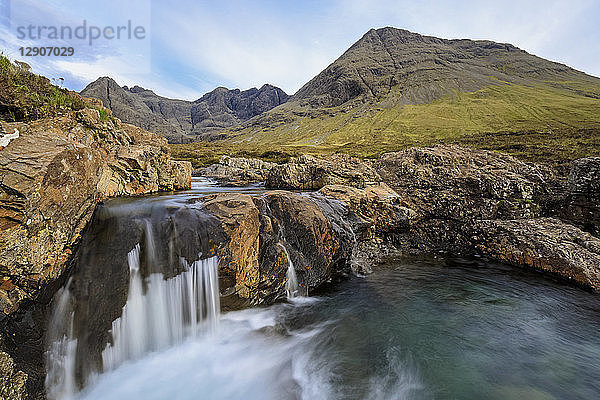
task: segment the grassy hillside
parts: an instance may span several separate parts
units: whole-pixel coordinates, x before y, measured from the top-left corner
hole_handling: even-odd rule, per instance
[[[295,116],[285,123],[265,124],[264,118],[260,125],[249,125],[240,130],[227,132],[233,137],[227,141],[185,145],[173,148],[180,158],[197,159],[196,164],[201,165],[217,159],[220,154],[247,154],[258,156],[265,152],[276,150],[290,154],[302,152],[314,154],[344,152],[365,157],[373,157],[381,152],[397,150],[413,146],[428,146],[438,143],[453,143],[511,153],[528,160],[564,164],[573,159],[585,156],[600,156],[600,86],[582,85],[576,82],[555,82],[529,86],[502,83],[469,93],[458,92],[429,104],[385,106],[385,99],[378,103],[358,105],[349,110],[343,106],[325,109],[320,115],[309,114],[303,117],[301,107],[291,113],[289,107],[278,112]],[[273,119],[278,122],[281,116],[276,114]]]
[[[7,121],[26,121],[56,115],[64,110],[71,109],[77,110],[84,107],[84,102],[79,95],[52,84],[48,78],[29,72],[26,65],[20,66],[13,64],[4,56],[0,54],[0,119]]]
[[[329,66],[308,82],[286,103],[252,119],[237,127],[228,128],[215,137],[227,139],[207,145],[195,144],[177,148],[176,153],[194,160],[195,156],[207,155],[207,148],[215,156],[221,153],[244,153],[260,154],[275,150],[287,153],[321,153],[344,152],[365,157],[377,156],[381,152],[398,150],[413,146],[429,146],[439,143],[451,143],[512,153],[527,160],[547,162],[565,166],[574,158],[600,154],[600,79],[564,65],[540,58],[508,44],[483,41],[442,39],[421,35],[404,30],[387,27],[369,31]],[[208,162],[210,157],[196,159],[197,164]]]

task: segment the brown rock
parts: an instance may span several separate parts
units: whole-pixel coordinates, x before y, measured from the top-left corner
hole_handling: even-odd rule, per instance
[[[547,272],[591,289],[600,290],[600,240],[574,226],[565,223],[553,218],[538,218],[535,219],[509,220],[505,221],[497,220],[477,221],[470,229],[471,240],[475,248],[484,254],[499,260],[523,266],[540,271]]]
[[[2,296],[18,300],[4,303],[4,313],[10,313],[22,298],[35,298],[39,288],[60,276],[73,250],[97,203],[109,197],[123,195],[133,195],[158,191],[189,188],[191,180],[191,164],[171,161],[162,146],[166,146],[166,140],[135,127],[111,120],[102,122],[96,109],[85,109],[62,117],[25,123],[3,124],[6,131],[19,131],[19,137],[13,140],[0,153],[0,234],[0,270],[13,278],[18,296]]]
[[[4,132],[11,132],[12,136],[0,153],[0,288],[0,348],[7,351],[16,363],[15,372],[3,366],[2,398],[16,398],[41,395],[44,377],[42,360],[45,325],[45,308],[55,290],[59,287],[81,239],[81,235],[91,219],[97,204],[110,197],[132,195],[159,191],[190,188],[191,182],[191,164],[171,161],[166,149],[166,140],[141,129],[125,124],[110,116],[103,119],[97,109],[83,109],[77,112],[70,111],[60,117],[38,120],[28,123],[1,123]]]
[[[201,210],[219,221],[225,234],[225,239],[217,253],[220,263],[221,292],[228,295],[233,294],[251,304],[270,302],[285,296],[285,284],[288,265],[286,251],[287,251],[295,267],[301,289],[305,292],[316,288],[346,268],[346,261],[350,256],[350,235],[338,228],[332,221],[335,216],[322,210],[313,199],[294,193],[282,191],[268,192],[259,198],[242,194],[230,193],[216,194],[203,199]]]
[[[281,189],[310,190],[317,190],[327,185],[344,185],[363,188],[368,184],[381,181],[379,176],[372,166],[371,162],[341,154],[323,158],[319,158],[307,155],[291,159],[288,163],[274,166],[267,176],[265,184],[268,188]]]

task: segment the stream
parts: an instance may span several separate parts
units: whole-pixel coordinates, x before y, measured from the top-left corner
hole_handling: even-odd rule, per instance
[[[175,400],[200,399],[296,400],[341,399],[389,400],[410,399],[595,399],[600,395],[600,297],[539,274],[477,258],[461,259],[446,255],[389,259],[367,277],[353,277],[327,287],[309,297],[297,296],[291,284],[295,278],[291,261],[287,277],[288,300],[271,306],[220,313],[216,260],[198,255],[196,262],[180,258],[177,272],[167,277],[155,272],[143,279],[140,275],[140,244],[131,244],[126,262],[129,268],[129,291],[121,315],[112,322],[112,340],[102,350],[102,371],[88,374],[82,391],[75,382],[81,378],[74,367],[83,352],[76,353],[84,338],[85,326],[75,317],[78,307],[71,292],[71,280],[56,294],[49,334],[46,387],[49,399]],[[138,205],[151,208],[182,206],[191,198],[217,192],[234,190],[260,196],[263,188],[223,188],[206,181],[194,179],[192,191],[133,199],[116,199],[109,204],[114,215],[127,215]],[[154,251],[153,242],[141,243],[147,258]]]

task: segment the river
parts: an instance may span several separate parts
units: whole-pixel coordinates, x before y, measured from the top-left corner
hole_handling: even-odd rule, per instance
[[[82,392],[73,389],[68,351],[76,345],[76,337],[65,341],[62,348],[50,356],[60,360],[54,371],[55,379],[47,383],[51,399],[180,399],[261,399],[379,399],[595,399],[600,393],[600,297],[538,274],[476,258],[464,259],[440,255],[429,257],[390,259],[367,277],[353,277],[330,286],[310,297],[295,297],[273,306],[221,313],[214,310],[215,283],[210,280],[216,264],[207,260],[187,266],[180,277],[145,281],[136,294],[134,277],[131,273],[127,310],[112,327],[122,335],[103,351],[105,372],[91,376]],[[190,197],[226,190],[203,181],[195,181],[191,192],[114,201],[114,209],[135,207],[137,200],[156,207],[185,203]],[[130,270],[135,271],[138,254],[133,247],[128,256]],[[234,189],[259,195],[261,187]],[[55,306],[55,311],[66,313],[64,306]],[[69,302],[63,290],[63,304]],[[177,320],[171,316],[183,312]]]

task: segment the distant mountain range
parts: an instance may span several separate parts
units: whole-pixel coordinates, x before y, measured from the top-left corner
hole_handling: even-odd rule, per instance
[[[482,147],[479,140],[496,140],[490,134],[528,132],[556,134],[565,131],[600,128],[600,79],[561,64],[532,55],[512,45],[487,41],[441,39],[389,27],[370,30],[341,56],[289,98],[281,89],[266,85],[260,89],[241,92],[218,88],[194,102],[165,99],[141,88],[121,88],[105,77],[87,87],[81,94],[100,98],[120,118],[166,135],[172,140],[182,135],[196,139],[209,138],[264,148],[310,148],[328,151],[374,152],[419,144],[426,145],[441,142],[458,142]],[[148,116],[136,123],[136,112]]]
[[[160,134],[168,138],[170,142],[178,143],[188,140],[209,137],[213,133],[241,123],[255,116],[263,113],[287,101],[289,96],[279,88],[266,84],[259,89],[254,88],[242,91],[238,89],[230,90],[223,87],[217,88],[194,101],[172,99],[159,96],[150,90],[137,86],[131,88],[119,86],[114,80],[108,77],[101,77],[84,88],[81,92],[82,96],[97,98],[103,101],[104,105],[112,110],[115,115],[122,120]]]

